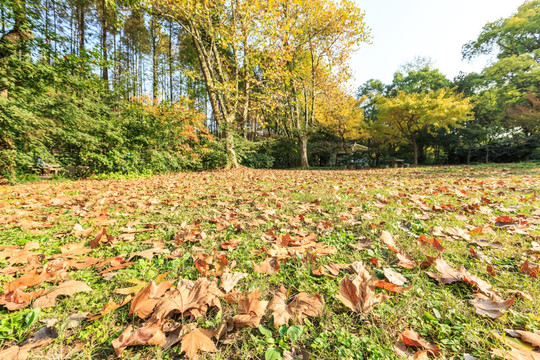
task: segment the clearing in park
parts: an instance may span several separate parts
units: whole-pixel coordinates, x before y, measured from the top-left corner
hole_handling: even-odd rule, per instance
[[[435,167],[349,171],[285,171],[240,169],[121,180],[52,181],[0,187],[0,250],[2,295],[0,315],[1,359],[112,359],[119,355],[126,359],[204,358],[209,359],[374,359],[425,358],[488,359],[490,354],[509,359],[539,358],[540,292],[539,279],[540,168],[532,163],[507,165]]]

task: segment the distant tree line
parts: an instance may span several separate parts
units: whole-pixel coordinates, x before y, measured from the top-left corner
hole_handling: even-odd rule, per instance
[[[346,153],[351,163],[365,156],[364,164],[380,164],[384,159],[401,156],[414,163],[475,161],[485,147],[485,160],[498,160],[489,150],[506,141],[521,149],[519,160],[531,157],[538,146],[539,22],[539,1],[527,1],[512,17],[488,24],[478,39],[464,46],[465,58],[487,53],[497,54],[497,60],[479,74],[462,74],[451,82],[424,60],[414,62],[397,72],[391,85],[372,80],[361,86],[355,98],[345,85],[352,74],[347,61],[360,44],[371,40],[362,12],[352,1],[296,0],[255,1],[135,0],[0,0],[0,173],[6,177],[31,170],[37,158],[74,169],[81,175],[100,172],[143,171],[163,172],[244,166],[259,167],[336,166],[336,152]],[[350,150],[353,143],[366,145],[370,150],[355,155]],[[403,112],[414,115],[404,122]]]

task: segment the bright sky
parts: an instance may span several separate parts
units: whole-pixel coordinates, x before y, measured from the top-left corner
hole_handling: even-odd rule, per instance
[[[372,30],[372,45],[362,44],[359,51],[354,54],[351,64],[354,77],[353,85],[355,89],[367,80],[372,78],[381,80],[385,83],[390,83],[399,66],[411,60],[416,56],[431,57],[435,67],[452,80],[460,71],[468,72],[479,71],[486,65],[489,57],[482,57],[471,63],[461,60],[461,49],[464,44],[477,38],[485,24],[515,13],[524,0],[355,0],[359,6],[366,13],[365,21]]]

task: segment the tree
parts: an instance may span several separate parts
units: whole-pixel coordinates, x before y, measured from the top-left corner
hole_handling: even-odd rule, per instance
[[[364,21],[364,14],[352,1],[296,0],[298,1],[283,0],[274,4],[275,20],[268,24],[276,26],[270,30],[276,41],[270,48],[275,63],[284,65],[272,67],[275,71],[270,76],[276,83],[275,102],[283,104],[286,113],[280,120],[281,126],[289,136],[297,139],[300,150],[300,164],[303,169],[309,167],[307,149],[309,137],[318,127],[316,115],[323,103],[319,101],[320,97],[331,91],[332,87],[347,80],[349,76],[348,60],[359,43],[369,41],[369,30]]]
[[[485,25],[478,39],[465,45],[462,52],[464,58],[470,59],[483,54],[496,54],[498,60],[492,63],[481,72],[480,77],[483,81],[476,85],[475,94],[478,104],[476,113],[482,112],[485,114],[489,112],[488,120],[505,125],[505,133],[514,132],[517,128],[527,135],[536,132],[535,122],[527,121],[528,117],[522,117],[517,109],[529,108],[533,112],[532,103],[530,97],[536,98],[540,96],[540,33],[540,0],[534,0],[526,2],[518,8],[517,12],[511,16]]]
[[[468,120],[471,114],[472,106],[468,99],[459,94],[455,94],[447,88],[432,90],[426,93],[414,93],[408,94],[402,90],[394,97],[385,97],[381,96],[377,99],[376,104],[378,110],[377,129],[385,136],[400,137],[404,140],[409,141],[413,145],[414,164],[418,165],[418,138],[425,133],[435,134],[436,130],[442,128],[449,130],[449,126]]]
[[[366,133],[362,131],[361,126],[364,119],[363,115],[363,111],[360,105],[361,101],[341,89],[337,88],[334,91],[321,97],[320,102],[323,102],[319,106],[320,110],[316,115],[317,122],[330,134],[337,137],[340,142],[339,146],[344,147],[347,141],[352,141],[361,139],[366,137]]]

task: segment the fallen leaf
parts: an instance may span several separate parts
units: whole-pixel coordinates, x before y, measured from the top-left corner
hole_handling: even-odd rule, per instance
[[[181,343],[181,352],[185,352],[187,357],[190,359],[195,359],[199,351],[204,352],[217,352],[217,348],[216,348],[214,343],[211,339],[215,334],[216,332],[204,329],[197,328],[190,332],[183,337]]]
[[[378,281],[375,283],[375,287],[384,289],[388,291],[401,294],[408,290],[412,287],[412,285],[408,287],[400,287],[394,284],[388,282],[382,281]]]
[[[118,338],[113,340],[111,344],[117,356],[120,356],[128,346],[145,345],[158,345],[163,346],[166,342],[166,337],[161,328],[161,324],[157,322],[150,323],[145,323],[143,327],[135,329],[130,325],[126,328]]]
[[[221,281],[220,285],[223,290],[227,293],[231,291],[237,284],[240,280],[248,276],[248,274],[244,273],[236,272],[234,273],[223,273],[221,277]]]
[[[540,275],[540,264],[532,265],[527,259],[521,266],[521,271],[526,274],[536,278]]]
[[[158,285],[152,280],[147,286],[140,290],[134,298],[131,304],[128,315],[131,316],[136,314],[138,316],[144,319],[148,318],[153,312],[155,307],[160,301],[160,299],[165,293],[172,285],[172,282],[168,281],[164,281]]]
[[[239,328],[244,327],[258,327],[266,309],[269,301],[260,301],[260,292],[258,288],[250,293],[247,297],[239,302],[238,307],[238,314],[233,317],[233,322],[235,327]]]
[[[114,239],[115,238],[111,235],[107,234],[106,230],[107,229],[103,228],[98,231],[98,232],[94,238],[94,239],[89,242],[89,246],[93,249],[98,247],[102,245],[103,244],[111,244]]]
[[[296,323],[302,324],[302,320],[305,316],[316,317],[321,316],[324,306],[324,302],[321,297],[303,292],[296,295],[291,302],[287,306],[286,301],[287,299],[286,294],[280,291],[276,293],[268,305],[268,309],[273,311],[272,314],[274,322],[274,326],[277,327],[288,324],[289,320],[292,319]]]
[[[439,257],[434,260],[435,268],[439,271],[439,275],[431,272],[426,272],[429,276],[435,279],[444,284],[450,284],[456,282],[461,281],[463,277],[461,272],[452,268],[446,261]]]
[[[131,296],[127,296],[125,299],[118,304],[114,302],[112,298],[110,298],[108,302],[100,312],[93,314],[88,315],[86,318],[90,321],[94,321],[98,319],[99,319],[107,314],[112,312],[121,307],[127,304],[132,299]]]
[[[280,267],[277,258],[273,257],[269,257],[258,265],[254,265],[254,271],[260,273],[274,274],[278,272]]]
[[[37,331],[33,338],[21,346],[15,345],[1,351],[0,352],[0,359],[5,360],[26,360],[28,357],[31,350],[38,347],[44,346],[50,343],[55,340],[58,336],[57,331],[53,328],[46,327]]]
[[[384,229],[381,233],[380,238],[381,242],[383,242],[386,246],[387,244],[388,249],[397,253],[400,250],[398,250],[393,237],[391,233],[385,230]]]
[[[401,286],[407,282],[407,279],[401,274],[389,268],[385,268],[384,267],[383,272],[385,276],[389,281],[390,283]]]
[[[411,256],[400,251],[399,250],[396,254],[397,259],[398,257],[399,263],[398,261],[398,266],[408,269],[414,269],[417,265],[417,263],[413,260]]]
[[[56,298],[59,296],[71,296],[76,293],[83,292],[89,292],[94,291],[88,285],[83,282],[74,280],[70,280],[60,284],[55,288],[44,295],[40,297],[34,302],[33,306],[34,308],[38,307],[42,308],[51,307],[55,306],[56,302]]]
[[[399,335],[404,344],[409,346],[418,347],[422,348],[431,352],[436,356],[440,353],[440,349],[438,346],[431,344],[420,337],[419,334],[412,330],[406,330]]]
[[[339,285],[339,293],[337,297],[345,306],[355,312],[363,315],[367,315],[373,306],[387,298],[385,295],[374,293],[375,283],[372,276],[365,268],[361,268],[356,276],[352,280],[347,276],[342,279]]]
[[[475,308],[477,314],[481,315],[488,316],[493,319],[497,319],[505,314],[502,310],[508,310],[513,304],[516,298],[512,297],[511,299],[504,301],[495,301],[489,298],[479,294],[476,294],[474,300],[470,300],[470,302]]]

